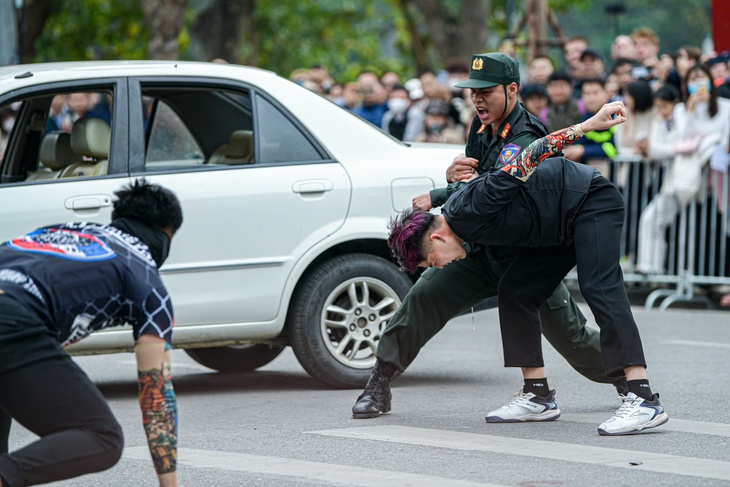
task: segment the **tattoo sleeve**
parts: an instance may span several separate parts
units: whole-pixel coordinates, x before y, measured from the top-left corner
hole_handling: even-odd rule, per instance
[[[540,163],[546,159],[560,152],[564,147],[573,143],[584,135],[580,124],[578,124],[552,133],[531,143],[527,148],[518,155],[514,163],[505,166],[499,169],[509,174],[524,181],[528,179]]]
[[[161,369],[155,369],[144,371],[138,371],[138,394],[143,417],[143,423],[155,468],[158,474],[170,473],[176,471],[177,451],[177,404],[170,373],[170,368],[166,366]]]

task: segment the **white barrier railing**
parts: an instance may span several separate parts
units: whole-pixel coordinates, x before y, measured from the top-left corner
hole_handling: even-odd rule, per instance
[[[640,226],[641,216],[651,202],[660,194],[661,184],[671,161],[659,162],[645,160],[638,156],[619,156],[612,159],[609,178],[620,188],[626,203],[626,214],[621,248],[625,282],[643,283],[660,287],[649,294],[644,305],[650,309],[658,303],[658,308],[663,310],[678,302],[697,302],[711,308],[715,305],[707,295],[707,286],[730,286],[730,274],[728,256],[728,199],[729,193],[727,173],[711,170],[708,163],[702,168],[702,181],[699,194],[686,205],[677,204],[677,214],[666,227],[666,258],[661,272],[647,274],[636,271],[638,247],[647,242],[640,239]],[[575,279],[575,272],[567,277]]]

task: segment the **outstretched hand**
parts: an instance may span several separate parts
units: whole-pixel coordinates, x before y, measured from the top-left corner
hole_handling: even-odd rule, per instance
[[[626,109],[622,101],[615,101],[604,105],[594,116],[582,123],[582,129],[584,133],[596,130],[606,130],[614,126],[626,122]]]

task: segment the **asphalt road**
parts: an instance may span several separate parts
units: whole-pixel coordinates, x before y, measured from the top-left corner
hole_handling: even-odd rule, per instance
[[[173,371],[180,411],[179,479],[185,486],[370,486],[389,487],[508,486],[531,487],[578,486],[730,486],[730,375],[726,372],[730,349],[730,313],[694,310],[646,311],[638,307],[634,311],[640,327],[649,364],[649,376],[671,419],[653,433],[624,437],[600,437],[595,428],[620,405],[613,387],[591,383],[577,374],[545,343],[548,377],[564,415],[556,422],[540,424],[486,424],[484,414],[508,401],[521,385],[519,371],[503,368],[496,309],[457,317],[424,349],[409,371],[394,383],[393,412],[373,420],[352,420],[349,410],[360,391],[324,389],[308,377],[289,350],[267,366],[252,374],[222,375],[198,366],[181,351],[176,351]],[[101,389],[125,429],[126,447],[122,461],[109,471],[55,484],[61,486],[155,486],[156,481],[144,438],[136,396],[135,366],[132,354],[77,358]],[[16,424],[11,435],[11,450],[32,440],[33,436]]]

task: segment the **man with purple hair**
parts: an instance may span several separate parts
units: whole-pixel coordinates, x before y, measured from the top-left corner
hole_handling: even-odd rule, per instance
[[[499,280],[515,258],[517,248],[505,246],[478,246],[464,259],[443,269],[432,268],[423,272],[403,300],[379,338],[376,354],[377,360],[366,385],[352,409],[352,416],[357,419],[375,418],[391,410],[392,395],[389,384],[397,371],[405,371],[417,356],[421,348],[455,316],[497,295]],[[472,123],[464,153],[456,157],[446,174],[449,187],[435,189],[413,199],[413,206],[424,210],[443,205],[450,195],[466,181],[512,161],[531,143],[548,134],[544,125],[517,101],[520,79],[518,62],[503,53],[473,54],[469,78],[457,86],[471,90],[471,98],[477,111]],[[620,394],[626,394],[626,379],[607,377],[603,366],[598,329],[586,326],[586,320],[566,286],[561,282],[541,308],[542,332],[546,339],[568,362],[575,370],[590,380],[601,383],[613,383]]]
[[[576,265],[581,290],[601,330],[601,346],[606,373],[612,377],[626,376],[629,390],[615,414],[597,428],[600,435],[620,435],[633,434],[667,423],[668,417],[649,385],[641,340],[631,312],[619,263],[624,204],[621,192],[595,169],[561,158],[547,159],[592,130],[604,130],[625,121],[625,109],[621,101],[605,105],[595,116],[582,123],[553,133],[533,143],[512,162],[473,180],[454,194],[445,205],[440,216],[421,210],[406,210],[390,222],[391,233],[388,243],[399,264],[407,271],[414,271],[417,266],[441,268],[468,255],[463,242],[485,245],[513,245],[521,250],[499,283],[499,309],[505,367],[521,367],[525,385],[508,404],[488,413],[486,420],[491,423],[556,420],[560,415],[553,390],[549,389],[542,355],[539,308],[569,271]]]

